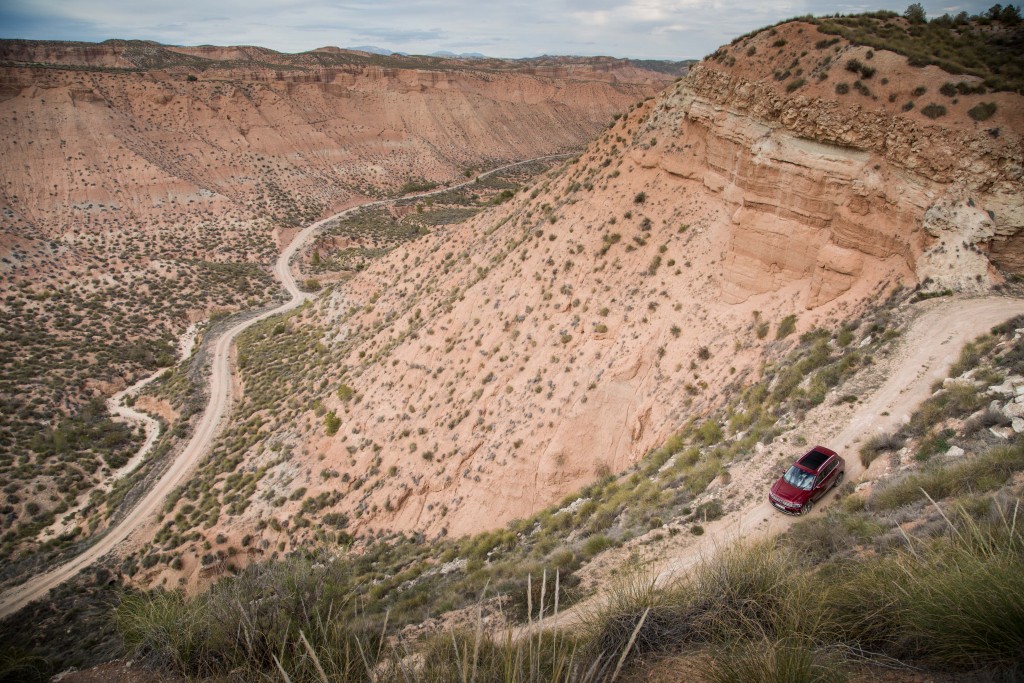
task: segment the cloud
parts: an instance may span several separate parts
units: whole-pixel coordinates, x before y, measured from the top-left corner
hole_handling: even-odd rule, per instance
[[[603,54],[624,57],[678,59],[702,57],[734,37],[779,20],[803,14],[846,13],[892,8],[875,0],[841,3],[818,0],[764,0],[760,2],[725,0],[513,0],[499,3],[482,3],[477,0],[419,0],[400,2],[393,0],[223,0],[146,0],[0,0],[0,37],[97,41],[113,37],[147,39],[174,44],[256,44],[287,52],[305,51],[324,45],[360,45],[371,41],[399,52],[428,53],[440,50],[475,51],[502,57],[519,57],[543,54]],[[955,3],[923,1],[929,16],[962,11],[983,12],[991,0]]]

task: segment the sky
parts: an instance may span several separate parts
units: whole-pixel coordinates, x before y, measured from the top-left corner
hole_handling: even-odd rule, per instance
[[[826,2],[822,0],[503,0],[494,3],[477,0],[155,0],[0,0],[0,37],[98,42],[112,38],[151,40],[173,45],[257,45],[285,52],[300,52],[326,46],[351,47],[370,45],[419,55],[442,51],[514,58],[550,55],[608,55],[618,57],[677,60],[702,57],[741,34],[790,17],[889,9],[902,13],[909,1],[896,5],[873,2]],[[922,0],[929,17],[962,11],[975,14],[985,11],[995,0],[955,2]]]

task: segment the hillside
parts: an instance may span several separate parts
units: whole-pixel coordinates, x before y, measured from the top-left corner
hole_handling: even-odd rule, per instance
[[[365,199],[404,192],[407,185],[447,183],[472,168],[578,148],[630,103],[663,87],[673,77],[608,58],[465,62],[432,58],[374,58],[329,48],[291,56],[255,47],[175,47],[132,41],[89,44],[0,40],[0,286],[6,323],[0,336],[0,483],[8,493],[0,528],[3,557],[32,546],[37,533],[66,511],[88,501],[94,486],[123,465],[140,439],[131,428],[111,422],[102,401],[151,371],[176,362],[177,337],[192,323],[269,303],[276,296],[269,264],[302,224]],[[168,421],[189,417],[198,404],[173,410],[158,402],[147,407]]]
[[[937,67],[914,67],[901,55],[850,44],[803,22],[793,22],[753,35],[715,53],[664,94],[633,107],[573,161],[464,225],[442,227],[372,263],[295,316],[246,336],[239,351],[244,398],[210,465],[200,472],[162,522],[160,552],[181,560],[183,572],[163,568],[156,577],[197,579],[205,540],[253,543],[270,553],[304,546],[321,536],[324,523],[361,542],[395,531],[435,538],[495,528],[547,506],[600,477],[632,466],[690,419],[705,415],[763,377],[765,363],[778,359],[792,330],[837,329],[871,310],[895,290],[920,287],[931,294],[987,292],[1018,271],[1021,236],[1021,96],[1013,93],[961,94],[935,120],[901,104],[916,91],[938,93],[951,76]],[[852,61],[875,67],[872,95],[845,94]],[[991,117],[978,123],[967,112],[983,100],[997,104]],[[785,67],[808,76],[797,88],[772,74]],[[319,244],[316,259],[332,259],[329,242]]]

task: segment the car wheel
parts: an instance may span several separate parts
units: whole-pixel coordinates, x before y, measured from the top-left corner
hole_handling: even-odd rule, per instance
[[[844,478],[845,472],[840,472],[835,481],[833,485],[833,487],[838,487],[842,482]]]
[[[813,501],[809,501],[801,508],[801,515],[805,515],[810,514],[813,508]]]

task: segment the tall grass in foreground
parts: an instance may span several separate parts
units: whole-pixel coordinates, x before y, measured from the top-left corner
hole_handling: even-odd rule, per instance
[[[958,667],[996,664],[1009,665],[1024,659],[1024,539],[1018,526],[1019,500],[1009,518],[1004,518],[999,525],[985,526],[966,516],[961,529],[950,524],[952,535],[949,539],[924,548],[916,553],[906,553],[896,559],[895,580],[903,589],[904,624],[915,637],[915,649],[933,661]]]
[[[641,570],[628,572],[608,589],[605,601],[584,615],[581,627],[566,632],[546,628],[559,611],[557,582],[542,576],[539,593],[527,586],[528,627],[520,638],[487,630],[480,611],[474,625],[439,632],[420,642],[387,635],[387,624],[364,624],[339,615],[338,600],[324,576],[298,563],[222,582],[205,594],[191,599],[172,592],[126,598],[117,612],[118,625],[132,653],[187,676],[231,681],[458,683],[611,683],[636,666],[637,659],[682,652],[692,657],[705,680],[724,683],[745,680],[805,682],[845,680],[851,665],[883,659],[888,666],[906,663],[932,671],[1021,671],[1024,667],[1024,536],[1021,529],[1021,499],[950,511],[931,501],[946,521],[945,535],[920,541],[907,536],[905,547],[883,554],[838,555],[824,559],[775,542],[733,546],[702,562],[686,578],[661,586]]]
[[[943,464],[916,472],[879,488],[869,499],[869,505],[872,509],[885,510],[894,509],[921,500],[928,496],[939,499],[957,495],[973,495],[1003,486],[1016,472],[1024,470],[1024,439],[1012,444],[994,448],[983,454],[951,465]]]
[[[947,517],[948,535],[929,541],[908,540],[908,547],[892,554],[843,563],[829,576],[827,624],[844,642],[866,651],[882,652],[891,657],[922,662],[938,669],[1010,668],[1024,666],[1024,539],[1020,526],[1020,498],[1009,511],[1003,511],[996,523],[980,521],[962,512],[955,520]]]
[[[689,578],[658,587],[652,577],[638,570],[628,574],[610,588],[608,601],[585,616],[583,632],[589,657],[601,662],[619,651],[631,633],[633,644],[629,656],[711,647],[721,665],[704,672],[710,677],[726,674],[732,661],[740,672],[747,664],[766,670],[779,667],[780,680],[818,680],[780,673],[806,654],[813,665],[807,671],[817,672],[816,639],[821,638],[822,611],[813,607],[819,599],[794,553],[782,550],[771,542],[723,549],[715,558],[703,561]],[[763,647],[752,643],[768,643],[780,653],[777,661],[748,662],[748,651]]]

